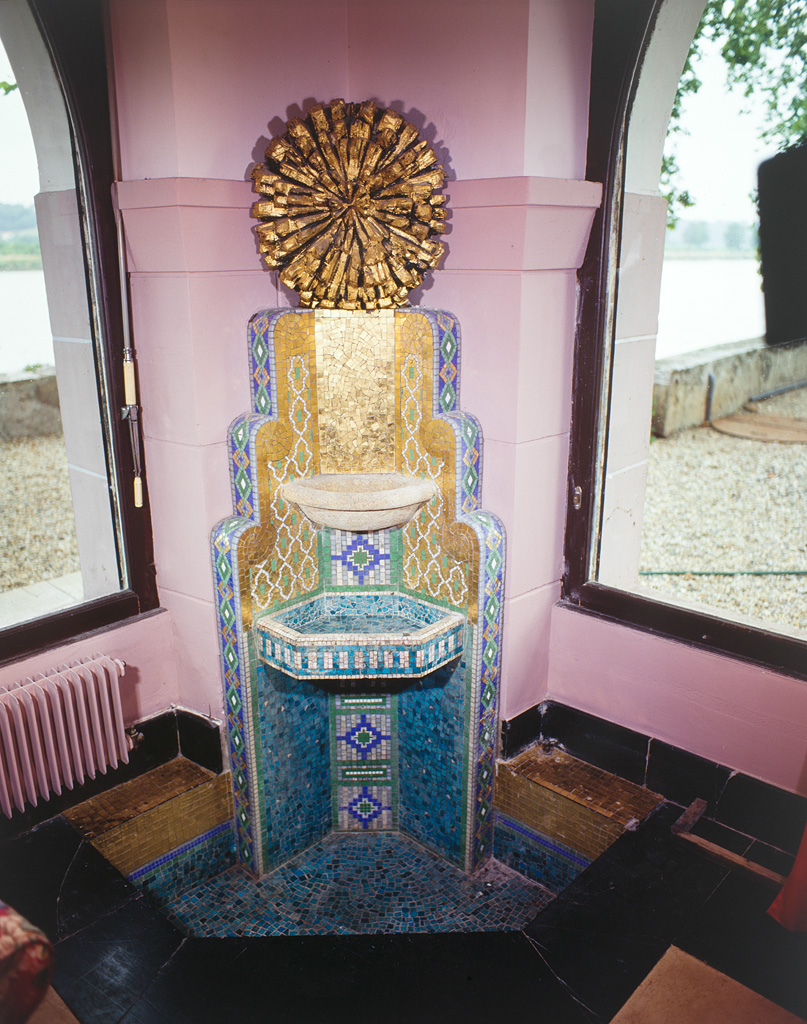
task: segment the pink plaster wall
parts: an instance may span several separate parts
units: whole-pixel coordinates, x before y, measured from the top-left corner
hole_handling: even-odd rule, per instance
[[[164,710],[177,701],[178,683],[171,618],[166,611],[157,611],[81,637],[70,643],[0,667],[0,685],[5,685],[81,658],[103,653],[122,660],[127,664],[122,687],[122,702],[125,723],[131,724]]]
[[[230,511],[226,443],[227,424],[247,408],[245,328],[252,312],[289,301],[261,267],[250,230],[248,170],[273,132],[311,100],[373,97],[417,117],[419,110],[451,173],[452,219],[445,267],[428,280],[415,301],[456,311],[464,327],[462,406],[480,417],[487,441],[483,503],[502,516],[508,529],[509,570],[505,611],[502,714],[509,718],[548,696],[627,725],[791,789],[805,790],[805,684],[558,607],[576,296],[576,276],[599,187],[583,182],[593,0],[413,0],[404,6],[384,0],[308,0],[272,5],[260,0],[109,0],[123,182],[120,192],[131,264],[135,339],[141,382],[147,465],[161,600],[168,611],[112,629],[97,639],[103,648],[128,660],[135,681],[126,715],[141,718],[175,702],[218,717],[222,710],[209,544],[210,527]],[[91,638],[1,670],[0,679],[11,679],[100,646]]]
[[[639,731],[794,792],[807,794],[807,686],[804,682],[739,661],[703,651],[557,605],[552,614],[548,697]]]
[[[412,116],[438,148],[451,176],[452,219],[445,269],[431,278],[417,301],[454,310],[464,326],[464,407],[480,416],[489,444],[484,501],[506,520],[515,567],[506,601],[521,598],[521,626],[505,646],[503,696],[509,714],[540,699],[546,669],[535,675],[534,643],[517,639],[528,630],[523,608],[540,606],[543,625],[559,574],[575,297],[574,282],[600,186],[569,179],[583,175],[587,113],[588,54],[593,4],[588,0],[518,0],[496,7],[483,0],[416,0],[405,6],[357,0],[303,2],[273,10],[270,25],[263,0],[146,0],[143,6],[112,0],[110,8],[123,178],[118,194],[126,231],[141,386],[147,467],[161,601],[171,612],[181,703],[205,711],[222,707],[208,538],[213,523],[231,512],[226,453],[227,425],[248,406],[244,336],[249,315],[261,308],[287,302],[257,257],[248,209],[253,198],[246,176],[271,135],[312,99],[373,97]],[[540,491],[534,523],[526,510]],[[529,376],[541,368],[540,383],[530,388]]]

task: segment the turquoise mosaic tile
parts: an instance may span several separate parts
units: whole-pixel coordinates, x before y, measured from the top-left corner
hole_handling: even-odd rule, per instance
[[[317,687],[266,667],[258,668],[257,704],[259,708],[263,763],[264,795],[266,814],[266,867],[272,869],[322,837],[331,827],[330,751],[329,746],[329,695]]]
[[[399,807],[399,822],[402,830],[458,866],[465,868],[469,844],[468,821],[465,791],[471,682],[468,672],[468,662],[464,657],[453,670],[445,668],[427,677],[398,695]]]
[[[213,539],[221,649],[234,785],[237,858],[256,874],[275,866],[320,837],[329,825],[367,834],[399,825],[470,872],[493,851],[492,784],[500,664],[505,540],[499,519],[479,510],[482,469],[482,435],[477,419],[459,410],[460,326],[453,314],[440,310],[421,310],[432,329],[432,414],[447,423],[455,435],[455,518],[475,532],[479,553],[478,624],[472,629],[457,621],[431,644],[414,651],[408,640],[420,621],[418,614],[397,615],[394,635],[382,607],[386,592],[402,586],[402,535],[400,529],[364,534],[320,530],[317,543],[319,579],[348,601],[327,621],[315,622],[317,609],[278,599],[265,607],[309,617],[310,630],[304,647],[275,636],[268,651],[265,639],[243,629],[238,540],[259,521],[256,434],[279,415],[273,333],[278,319],[288,312],[307,317],[308,311],[266,310],[252,318],[249,329],[250,412],[231,425],[229,441],[234,516],[216,526]],[[338,760],[331,728],[333,697],[309,683],[315,678],[338,679],[342,693],[401,689],[405,679],[425,676],[424,681],[389,699],[391,759]],[[372,622],[361,600],[375,596]],[[269,665],[257,670],[257,645]],[[401,711],[400,742],[395,716]],[[283,570],[294,577],[292,562]]]
[[[396,679],[422,676],[457,658],[463,648],[464,616],[429,603],[394,593],[341,592],[333,595],[321,595],[282,611],[263,616],[256,623],[258,654],[266,664],[301,679],[376,678],[385,676]]]
[[[539,881],[554,893],[559,893],[590,864],[589,860],[565,845],[499,812],[494,813],[494,854],[497,859],[527,877]]]
[[[454,314],[444,310],[431,310],[421,309],[431,323],[434,343],[433,350],[435,387],[433,393],[434,415],[452,413],[458,407],[459,395],[461,333],[459,320]]]
[[[257,413],[268,417],[277,407],[275,358],[273,328],[280,316],[290,311],[285,309],[259,311],[250,321],[248,331],[249,373],[252,408]]]
[[[235,863],[235,838],[232,822],[225,822],[185,843],[152,862],[141,867],[129,876],[129,880],[161,906],[177,898],[182,892],[207,881],[225,871]]]
[[[256,722],[249,712],[252,706],[252,665],[255,659],[250,656],[249,643],[243,627],[240,602],[236,593],[238,540],[250,524],[249,520],[235,516],[220,522],[212,533],[212,552],[216,591],[221,672],[224,686],[235,818],[236,842],[239,860],[256,872],[263,868],[261,850],[255,834],[261,831],[262,816],[259,808],[260,762],[255,740]]]
[[[413,842],[393,833],[333,833],[272,873],[256,880],[239,866],[184,893],[164,908],[171,920],[190,935],[203,937],[361,934],[507,930],[520,930],[553,898],[547,889],[492,859],[470,877]]]

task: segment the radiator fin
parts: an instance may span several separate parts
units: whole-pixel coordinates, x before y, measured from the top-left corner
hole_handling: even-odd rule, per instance
[[[72,790],[75,785],[128,761],[131,744],[124,727],[119,683],[125,671],[124,662],[107,656],[97,655],[4,686],[0,685],[0,810],[10,818],[15,807],[22,812],[27,804],[36,806],[39,798],[48,799],[52,793],[61,794],[63,787]]]

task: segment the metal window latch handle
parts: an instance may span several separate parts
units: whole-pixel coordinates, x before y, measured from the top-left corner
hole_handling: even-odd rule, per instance
[[[125,347],[123,364],[124,382],[124,394],[126,405],[122,406],[121,413],[122,419],[128,420],[134,471],[134,502],[136,509],[143,506],[142,465],[138,425],[139,417],[139,410],[137,402],[134,356],[133,350]]]
[[[577,511],[581,510],[583,492],[581,486],[574,486],[572,493],[572,500],[573,508]]]

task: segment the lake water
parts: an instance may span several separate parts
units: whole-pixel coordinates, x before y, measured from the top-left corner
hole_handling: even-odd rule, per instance
[[[660,358],[726,342],[758,337],[764,333],[764,309],[756,261],[752,259],[722,259],[688,260],[672,259],[666,261],[662,278],[658,339],[656,357]],[[41,271],[0,271],[0,374],[19,372],[25,365],[54,362],[45,295],[44,278]]]
[[[656,360],[715,345],[761,337],[765,331],[764,303],[757,261],[753,259],[705,259],[699,260],[667,259],[663,267]]]
[[[0,374],[20,372],[27,364],[52,364],[54,359],[44,282],[43,271],[2,271],[0,275]]]

